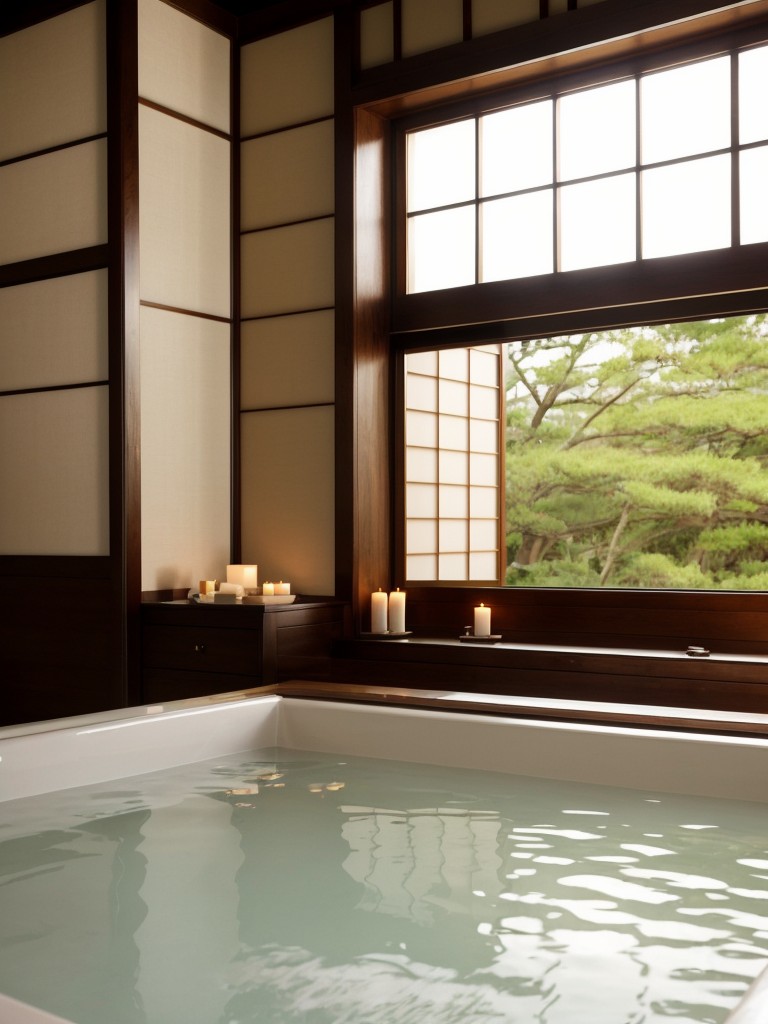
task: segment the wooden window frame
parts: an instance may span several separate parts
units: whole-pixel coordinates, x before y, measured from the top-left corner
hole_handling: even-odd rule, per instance
[[[372,590],[404,584],[402,491],[397,468],[403,437],[395,410],[404,352],[412,348],[478,343],[657,322],[768,310],[768,245],[751,245],[735,259],[723,260],[722,250],[654,261],[631,286],[625,268],[612,268],[612,288],[624,287],[619,301],[604,304],[604,267],[569,273],[575,283],[545,315],[537,289],[528,282],[518,310],[510,318],[507,282],[481,286],[492,293],[484,323],[462,315],[470,297],[444,293],[412,295],[407,318],[400,297],[391,300],[397,268],[391,249],[391,222],[397,216],[392,187],[394,120],[460,101],[471,104],[491,89],[520,85],[553,75],[587,75],[586,69],[620,62],[633,68],[639,55],[667,50],[686,47],[692,56],[712,50],[711,36],[748,38],[755,27],[764,32],[768,23],[768,1],[722,9],[707,0],[631,3],[610,0],[563,17],[502,33],[438,53],[337,81],[337,166],[350,168],[337,177],[337,229],[355,239],[353,247],[337,253],[337,455],[343,471],[337,475],[337,592],[351,594],[356,630],[366,631]],[[421,637],[456,638],[474,604],[484,601],[494,607],[494,631],[502,632],[506,643],[546,646],[550,656],[568,664],[571,681],[579,674],[572,652],[582,647],[606,652],[652,650],[679,659],[689,645],[702,645],[726,658],[689,706],[728,707],[740,672],[731,668],[730,657],[768,656],[768,593],[739,593],[491,588],[457,584],[439,584],[408,589],[408,627]],[[444,311],[440,326],[416,306],[432,302]],[[350,31],[337,16],[337,53]]]

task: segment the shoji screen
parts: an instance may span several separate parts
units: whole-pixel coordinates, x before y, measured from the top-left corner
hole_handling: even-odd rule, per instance
[[[99,0],[0,39],[0,258],[5,280],[23,282],[0,288],[0,555],[105,555],[109,554],[108,489],[107,270],[67,273],[66,253],[100,247],[107,242],[105,7]]]
[[[159,0],[139,0],[140,197],[142,591],[188,588],[201,577],[220,577],[230,557],[230,338],[231,334],[230,127],[230,41]]]
[[[333,21],[328,18],[243,46],[241,53],[241,239],[242,268],[241,390],[242,558],[259,564],[262,578],[289,578],[297,591],[309,594],[334,593],[334,224]]]

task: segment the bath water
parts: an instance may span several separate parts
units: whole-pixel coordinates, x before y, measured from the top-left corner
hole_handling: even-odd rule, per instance
[[[272,748],[113,782],[0,804],[0,991],[81,1024],[658,1024],[720,1024],[768,961],[768,806],[540,780],[508,775]]]

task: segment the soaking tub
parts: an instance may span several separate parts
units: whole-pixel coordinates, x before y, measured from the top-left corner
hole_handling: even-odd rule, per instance
[[[618,787],[655,794],[674,794],[753,803],[755,833],[768,833],[768,742],[766,738],[626,727],[515,718],[490,714],[450,712],[424,707],[378,706],[287,697],[274,693],[256,696],[245,693],[0,730],[0,801],[12,801],[164,770],[257,749],[322,752],[366,759],[376,758],[526,776],[535,779]],[[366,841],[371,865],[381,853],[355,826],[356,808],[345,808],[351,855],[344,869],[370,888],[369,868],[361,868]],[[5,1024],[47,1024],[64,1019],[0,994],[0,1020]],[[728,1019],[738,1024],[768,1020],[766,984],[758,979],[742,1004]],[[246,809],[252,805],[246,796],[232,806]],[[0,827],[8,822],[0,802]],[[382,812],[391,831],[391,811]],[[474,828],[485,828],[481,814]],[[280,778],[263,772],[259,779]],[[7,804],[14,811],[23,805]]]

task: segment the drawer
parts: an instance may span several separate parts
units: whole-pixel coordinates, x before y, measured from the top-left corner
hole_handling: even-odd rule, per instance
[[[162,668],[189,671],[256,676],[261,677],[261,635],[259,630],[246,630],[190,626],[146,625],[143,631],[143,647],[142,660],[145,668]]]

